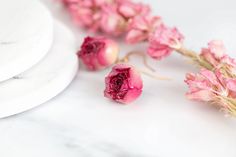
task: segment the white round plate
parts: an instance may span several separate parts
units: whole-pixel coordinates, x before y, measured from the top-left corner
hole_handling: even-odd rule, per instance
[[[74,77],[77,71],[78,65],[78,61],[77,57],[75,53],[76,49],[75,39],[72,33],[60,23],[56,23],[54,28],[55,30],[55,40],[52,48],[46,57],[46,58],[29,70],[23,73],[18,76],[6,81],[0,83],[0,118],[4,117],[19,113],[32,108],[45,102],[52,98],[65,89]]]
[[[51,16],[48,10],[39,2],[35,0],[0,0],[0,81],[6,80],[16,75],[21,73],[30,68],[41,60],[47,53],[51,46],[53,37],[53,21]]]

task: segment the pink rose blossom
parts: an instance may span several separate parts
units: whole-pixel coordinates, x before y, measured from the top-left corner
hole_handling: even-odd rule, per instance
[[[86,37],[81,47],[81,49],[78,53],[79,58],[80,58],[86,67],[90,70],[98,70],[103,69],[113,64],[114,64],[117,59],[119,50],[118,45],[112,40],[108,39],[104,37],[93,37],[95,38],[90,37]]]
[[[197,74],[188,73],[186,76],[186,80],[184,81],[188,84],[189,88],[189,92],[186,94],[189,99],[207,102],[217,102],[217,100],[221,97],[227,97],[236,98],[236,79],[231,79],[223,77],[225,76],[219,71],[221,70],[216,70],[215,73],[211,71],[204,69],[203,69]]]
[[[128,27],[128,32],[126,38],[127,43],[131,43],[132,44],[137,43],[139,42],[148,40],[148,39],[150,35],[162,22],[161,18],[157,16],[151,17],[153,16],[137,16],[131,20]]]
[[[79,25],[88,29],[95,32],[100,31],[107,33],[107,34],[117,36],[122,34],[126,32],[127,30],[127,24],[130,20],[136,16],[140,15],[141,16],[145,16],[150,13],[150,9],[148,5],[144,5],[140,3],[135,3],[129,0],[61,0],[71,15],[74,22]]]
[[[158,27],[156,29],[149,39],[149,46],[148,51],[147,53],[153,58],[159,60],[167,56],[176,48],[180,48],[182,44],[183,39],[184,39],[183,35],[179,32],[177,28],[169,28],[162,24]]]
[[[129,65],[125,64],[118,64],[113,67],[111,72],[109,74],[105,79],[105,81],[106,87],[104,92],[104,96],[117,102],[125,104],[133,102],[135,100],[141,95],[143,86],[142,80],[139,72],[133,67]]]

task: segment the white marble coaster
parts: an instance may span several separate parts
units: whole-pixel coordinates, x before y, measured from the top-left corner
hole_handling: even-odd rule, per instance
[[[53,46],[46,58],[29,70],[23,73],[18,76],[6,81],[0,83],[0,118],[8,116],[19,113],[32,108],[45,102],[64,90],[72,80],[77,72],[78,64],[78,60],[76,54],[76,46],[75,39],[73,35],[66,27],[61,24],[57,22],[54,27],[55,31],[54,41]]]
[[[53,21],[51,16],[49,12],[39,1],[33,0],[0,0],[0,81],[6,80],[16,75],[21,73],[30,68],[41,60],[47,53],[51,46],[53,37]]]

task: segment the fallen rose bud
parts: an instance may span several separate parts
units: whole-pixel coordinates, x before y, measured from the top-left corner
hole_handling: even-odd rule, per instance
[[[81,47],[81,49],[78,53],[79,58],[80,58],[86,67],[90,70],[100,70],[108,67],[116,62],[118,55],[119,49],[117,43],[112,40],[108,39],[104,37],[86,37]]]
[[[132,102],[138,98],[140,96],[142,92],[143,84],[140,74],[134,67],[126,64],[118,64],[113,67],[111,72],[109,74],[105,79],[105,81],[106,87],[104,91],[104,96],[115,101],[120,103],[127,104]]]

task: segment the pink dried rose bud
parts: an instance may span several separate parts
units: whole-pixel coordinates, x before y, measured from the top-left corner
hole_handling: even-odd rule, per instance
[[[84,40],[84,41],[79,52],[78,53],[79,58],[80,58],[86,67],[90,70],[98,70],[106,68],[115,63],[118,57],[119,49],[119,48],[116,42],[114,42],[114,41],[104,37],[86,37]]]
[[[182,46],[183,39],[184,39],[183,35],[179,32],[177,28],[169,28],[162,24],[158,27],[156,29],[154,33],[150,36],[149,41],[149,46],[148,51],[147,53],[153,58],[159,60],[170,55],[173,50]]]
[[[130,21],[128,25],[128,32],[126,38],[126,42],[132,44],[137,43],[143,41],[145,41],[149,39],[150,34],[152,34],[155,29],[160,25],[161,25],[162,21],[160,17],[156,16],[152,17],[153,16],[137,16]]]
[[[132,102],[135,100],[140,96],[142,92],[143,84],[140,74],[134,67],[126,64],[118,64],[113,67],[111,72],[109,74],[105,79],[105,83],[106,85],[104,93],[104,96],[115,101],[120,103],[127,104]]]

